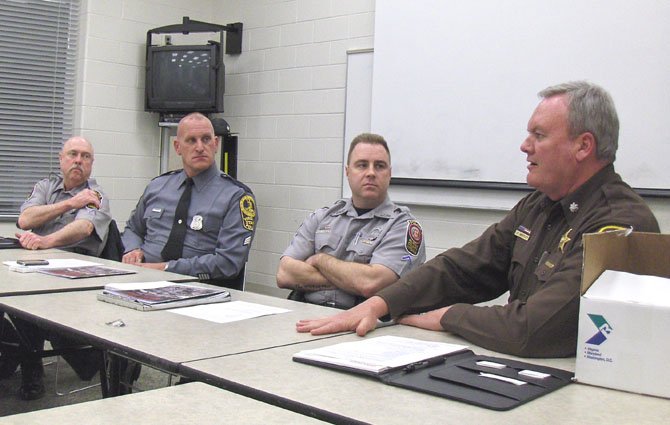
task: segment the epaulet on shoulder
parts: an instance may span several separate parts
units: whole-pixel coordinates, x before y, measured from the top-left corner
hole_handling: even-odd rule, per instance
[[[410,208],[406,206],[402,205],[397,205],[395,209],[394,208],[394,213],[398,214],[401,213],[406,212],[410,212]]]
[[[251,189],[247,186],[241,182],[224,172],[220,172],[220,176],[225,179],[229,180],[229,181],[242,189],[247,193],[253,195],[253,193]]]
[[[50,180],[56,181],[60,181],[62,180],[62,176],[61,175],[56,173],[50,172],[48,178]]]
[[[160,175],[153,178],[152,180],[165,176],[176,174],[182,171],[182,169],[178,169],[176,170],[172,170],[164,173]]]
[[[343,199],[339,199],[334,202],[331,207],[325,206],[319,209],[322,210],[327,210],[342,211],[342,209],[346,206],[347,202]]]

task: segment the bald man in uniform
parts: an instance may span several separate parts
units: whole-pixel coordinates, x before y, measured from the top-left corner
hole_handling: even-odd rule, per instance
[[[194,276],[209,283],[241,289],[240,278],[247,259],[258,219],[254,195],[248,187],[218,169],[215,160],[219,145],[219,138],[215,135],[211,120],[199,113],[191,113],[180,121],[174,143],[175,152],[182,158],[183,168],[154,178],[148,185],[127,222],[122,238],[125,249],[122,261],[146,267]],[[166,249],[174,226],[184,226],[185,235],[176,255]],[[184,219],[175,223],[178,203],[190,183],[192,185],[190,202]]]

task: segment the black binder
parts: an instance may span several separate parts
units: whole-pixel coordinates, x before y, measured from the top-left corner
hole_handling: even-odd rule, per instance
[[[346,371],[375,377],[387,384],[443,397],[494,410],[502,411],[511,409],[555,390],[572,382],[574,374],[568,371],[504,358],[478,355],[468,349],[446,356],[430,359],[378,374],[330,363],[295,357],[293,361]],[[501,377],[526,382],[520,385],[500,380]],[[486,367],[486,362],[496,363],[498,367]],[[549,375],[543,378],[532,377],[538,373]],[[531,376],[518,373],[522,371],[532,371]],[[481,375],[481,373],[495,375],[498,379]]]
[[[0,249],[12,249],[23,248],[18,240],[19,239],[8,237],[1,237],[0,235]]]
[[[380,379],[387,384],[423,392],[495,410],[509,410],[557,389],[571,382],[574,374],[568,371],[503,358],[475,355],[472,350],[447,357],[443,364],[416,369],[389,373]],[[480,375],[480,373],[491,374],[525,382],[523,386]],[[523,369],[550,375],[544,378],[535,378],[519,374]],[[482,360],[505,365],[503,369],[494,368],[478,365]]]

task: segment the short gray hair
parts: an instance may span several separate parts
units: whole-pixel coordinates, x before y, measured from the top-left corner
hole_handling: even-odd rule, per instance
[[[618,145],[619,123],[617,112],[612,98],[608,92],[598,85],[585,81],[573,81],[548,87],[537,94],[542,98],[546,98],[566,94],[568,101],[568,127],[569,135],[572,139],[585,132],[593,134],[597,145],[596,157],[609,163],[614,162]]]

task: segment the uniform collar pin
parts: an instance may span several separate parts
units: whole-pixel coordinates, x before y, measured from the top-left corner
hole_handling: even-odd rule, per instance
[[[569,207],[570,212],[574,213],[578,211],[579,207],[579,206],[576,202],[572,202]]]

